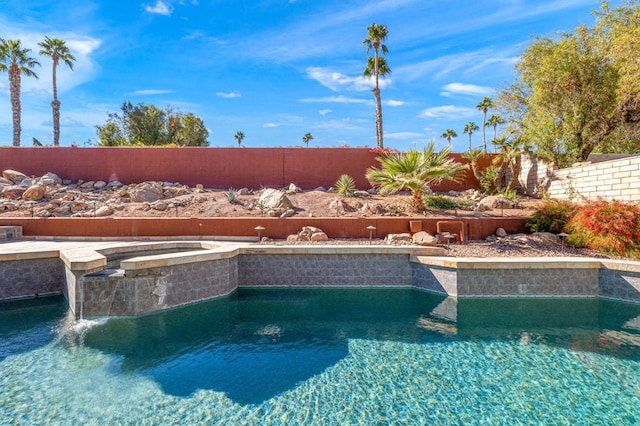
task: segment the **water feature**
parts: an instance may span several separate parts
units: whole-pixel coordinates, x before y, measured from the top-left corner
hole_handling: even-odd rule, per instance
[[[414,290],[256,290],[242,289],[227,297],[139,317],[77,322],[66,311],[60,298],[0,304],[0,424],[23,423],[100,424],[153,423],[176,424],[313,424],[460,423],[627,424],[640,421],[640,306],[595,299],[451,299]]]

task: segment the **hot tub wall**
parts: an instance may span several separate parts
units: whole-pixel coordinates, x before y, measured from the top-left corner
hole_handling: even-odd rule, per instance
[[[128,270],[126,276],[120,273],[108,275],[88,275],[83,278],[84,295],[83,306],[83,316],[101,316],[105,315],[122,316],[139,315],[230,294],[237,288],[238,266],[236,258],[222,259],[143,269],[135,272]]]

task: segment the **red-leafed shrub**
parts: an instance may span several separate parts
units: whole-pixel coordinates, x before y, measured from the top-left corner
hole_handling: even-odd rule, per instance
[[[590,203],[579,209],[575,215],[569,222],[565,228],[570,235],[567,239],[567,243],[580,247],[584,247],[604,253],[628,257],[636,259],[640,258],[640,207],[616,201],[610,202],[598,201]]]

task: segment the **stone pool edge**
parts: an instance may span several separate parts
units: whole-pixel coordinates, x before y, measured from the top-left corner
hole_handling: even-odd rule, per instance
[[[120,270],[108,274],[99,272],[106,262],[105,254],[119,246],[92,248],[90,243],[81,247],[0,253],[0,296],[0,300],[63,292],[76,316],[83,309],[86,316],[117,315],[137,315],[227,295],[239,288],[256,287],[385,287],[414,288],[455,297],[598,297],[640,303],[640,262],[589,258],[445,258],[445,249],[413,246],[273,246],[236,243],[167,241],[145,244],[165,247],[191,244],[196,251],[134,257],[120,261]],[[7,298],[3,288],[9,280],[13,280],[14,293]],[[126,251],[145,245],[130,243]],[[41,282],[38,289],[28,280]],[[55,280],[64,283],[63,288],[56,287]],[[49,279],[38,280],[38,275]]]

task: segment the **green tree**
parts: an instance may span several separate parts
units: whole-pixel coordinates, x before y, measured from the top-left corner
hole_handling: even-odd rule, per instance
[[[493,127],[493,139],[494,141],[497,137],[497,126],[505,123],[505,121],[501,116],[494,114],[492,114],[487,120],[485,124],[485,127]]]
[[[0,38],[0,72],[8,72],[10,87],[10,96],[12,112],[13,132],[13,146],[20,146],[21,132],[21,102],[20,98],[21,76],[33,77],[38,78],[37,74],[31,69],[40,65],[38,61],[30,56],[31,49],[23,48],[19,40],[7,40]]]
[[[121,108],[121,113],[109,113],[107,123],[101,126],[96,126],[99,141],[97,145],[106,146],[160,146],[170,144],[180,146],[208,146],[208,139],[209,132],[204,123],[200,118],[191,113],[184,114],[174,111],[168,107],[162,110],[154,106],[141,103],[135,106],[129,102],[124,102]]]
[[[241,147],[243,141],[245,136],[243,132],[241,131],[237,131],[234,136],[238,144],[238,147]]]
[[[66,44],[66,42],[60,39],[45,37],[44,41],[40,42],[39,45],[42,48],[39,53],[41,55],[50,57],[53,62],[52,74],[53,86],[53,100],[51,104],[53,115],[53,122],[54,146],[59,146],[60,126],[60,102],[57,95],[57,68],[61,60],[66,65],[73,71],[73,64],[76,59],[71,53]]]
[[[368,56],[371,49],[374,49],[373,64],[373,75],[375,78],[375,85],[373,91],[376,103],[375,120],[376,118],[376,126],[377,148],[383,148],[383,131],[382,120],[381,99],[379,85],[379,78],[382,68],[379,53],[385,54],[388,53],[388,49],[384,43],[388,35],[388,30],[386,26],[374,23],[367,28],[368,36],[362,41],[367,47],[366,52]],[[370,70],[369,57],[364,75],[371,75]],[[386,73],[390,71],[385,61]]]
[[[468,134],[469,136],[469,151],[473,150],[472,149],[472,136],[473,132],[479,130],[479,128],[477,124],[472,121],[471,121],[464,125],[463,134]]]
[[[476,108],[483,112],[483,123],[482,127],[483,133],[483,148],[484,152],[487,152],[486,136],[485,131],[487,122],[486,118],[488,110],[494,106],[493,100],[490,98],[485,96],[482,101],[477,104]]]
[[[449,157],[451,150],[447,148],[435,153],[433,141],[423,151],[413,150],[404,153],[400,152],[391,152],[377,158],[380,163],[380,169],[370,167],[365,174],[372,186],[379,189],[381,194],[393,194],[403,190],[409,190],[412,194],[412,206],[419,211],[424,210],[423,196],[424,190],[432,184],[436,184],[445,180],[457,181],[461,178],[466,166],[456,162]]]
[[[302,138],[303,144],[304,142],[307,148],[309,143],[313,138],[312,134],[308,132]]]
[[[452,129],[446,129],[441,136],[441,138],[447,139],[449,149],[451,149],[451,139],[454,138],[458,136],[456,132]]]

